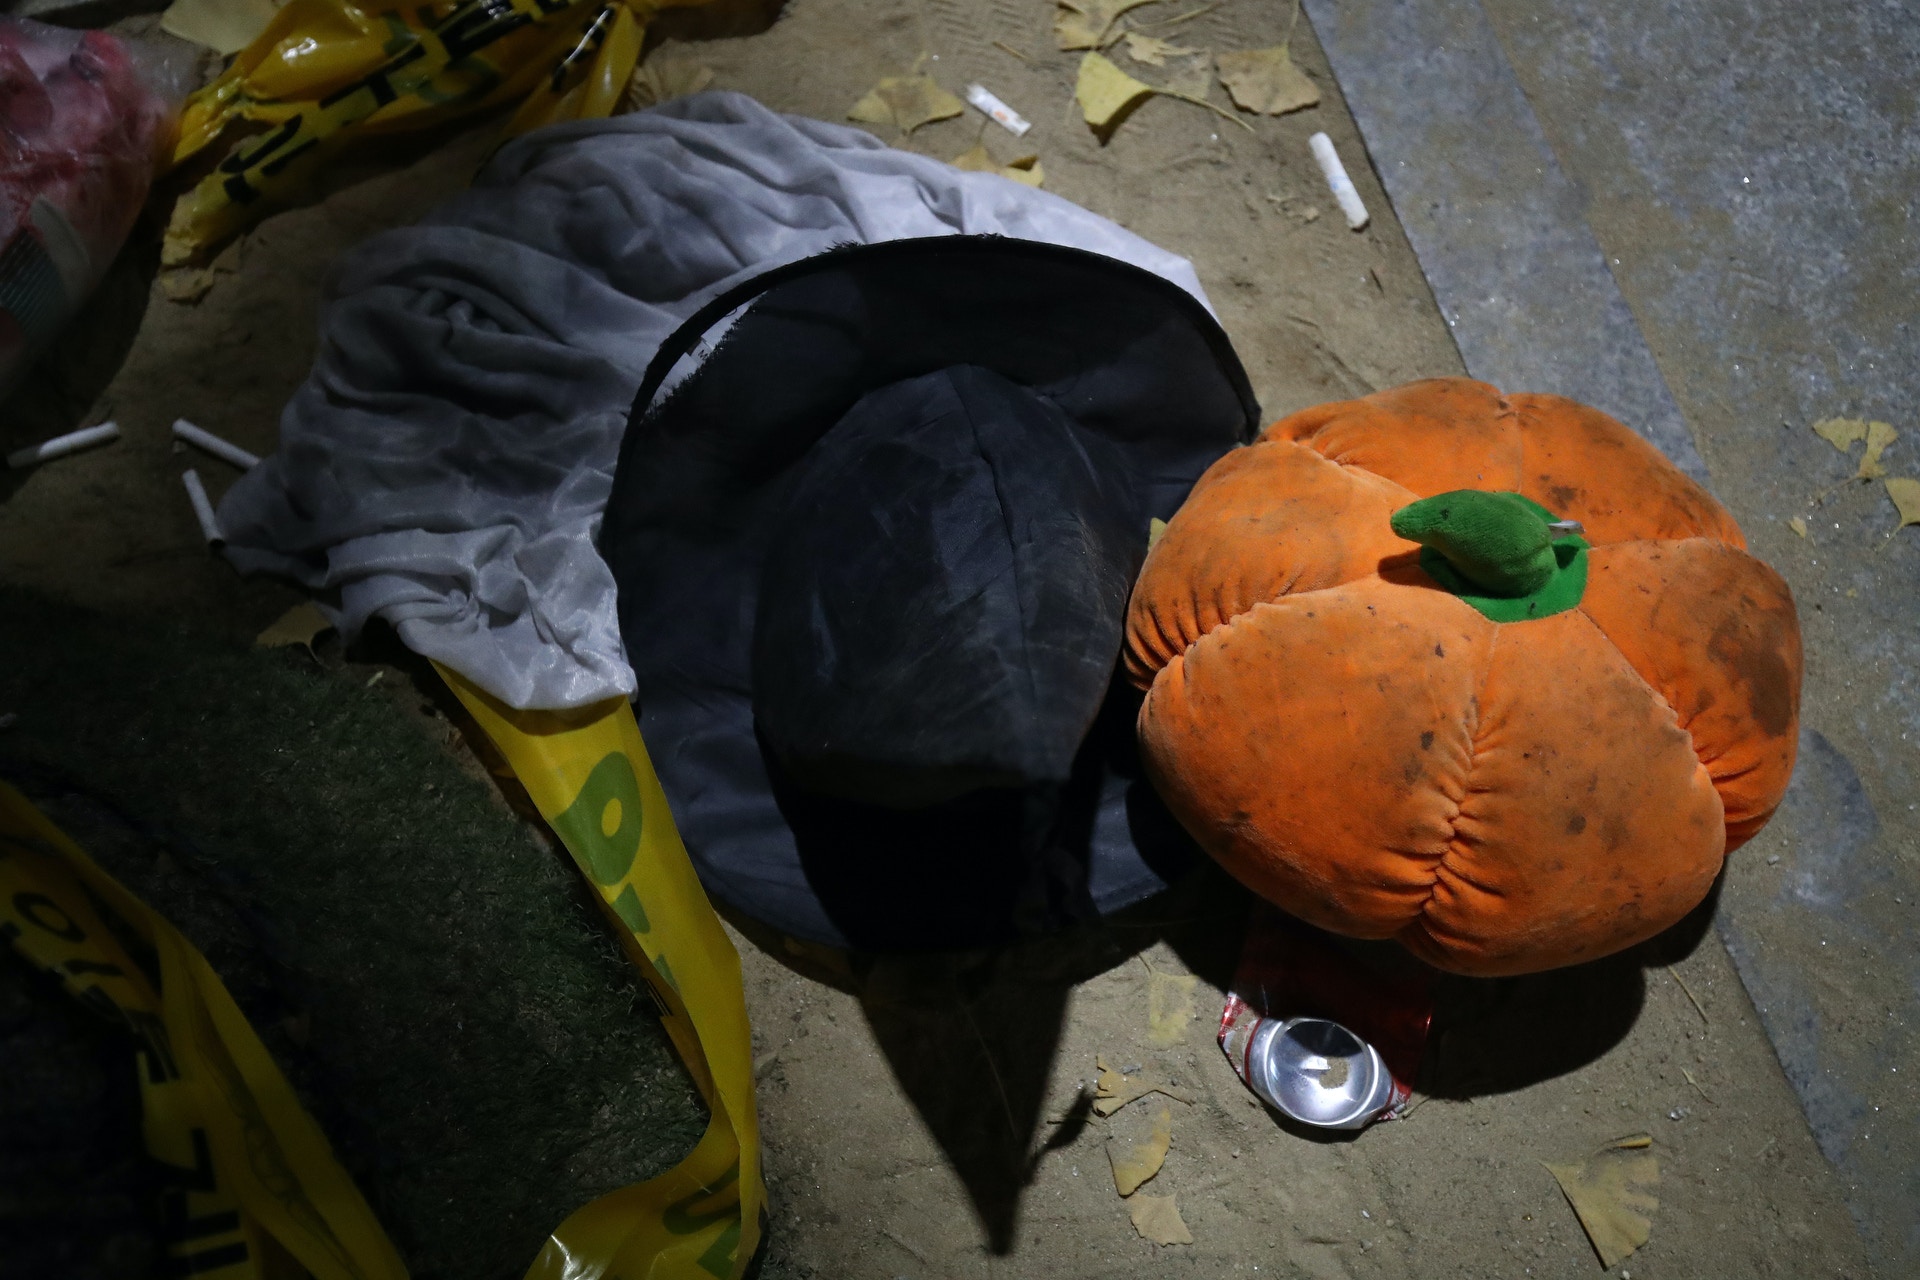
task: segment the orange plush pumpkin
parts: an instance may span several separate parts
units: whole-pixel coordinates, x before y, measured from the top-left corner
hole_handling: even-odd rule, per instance
[[[1396,939],[1439,968],[1484,975],[1532,972],[1606,955],[1658,933],[1702,901],[1728,851],[1760,829],[1780,801],[1794,762],[1802,659],[1796,614],[1785,581],[1749,553],[1730,514],[1642,439],[1605,414],[1554,395],[1509,395],[1468,379],[1439,379],[1303,411],[1211,467],[1147,558],[1129,610],[1127,667],[1146,694],[1138,722],[1143,759],[1161,795],[1195,838],[1242,883],[1302,919],[1347,936]]]

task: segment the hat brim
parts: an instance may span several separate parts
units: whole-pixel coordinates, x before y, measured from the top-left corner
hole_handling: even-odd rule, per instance
[[[686,846],[710,893],[787,933],[836,946],[892,951],[997,944],[1125,906],[1162,888],[1197,852],[1139,775],[1133,749],[1133,695],[1116,683],[1065,784],[1042,799],[1018,790],[986,791],[910,813],[822,798],[790,784],[755,732],[750,671],[755,601],[770,528],[798,459],[863,396],[881,386],[959,364],[991,368],[1117,444],[1148,514],[1168,519],[1202,472],[1225,451],[1252,438],[1260,417],[1244,371],[1219,325],[1196,298],[1157,275],[1086,251],[1005,238],[943,237],[850,247],[774,270],[716,300],[682,327],[654,358],[630,419],[599,541],[618,585],[622,635],[637,682],[639,719]],[[711,355],[656,405],[667,374],[729,316],[736,317]]]

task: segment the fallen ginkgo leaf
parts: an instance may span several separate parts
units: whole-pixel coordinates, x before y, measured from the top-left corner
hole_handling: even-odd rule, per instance
[[[924,73],[904,76],[883,78],[848,111],[848,119],[871,124],[892,124],[904,135],[927,123],[957,116],[964,112],[964,103]]]
[[[1293,62],[1287,47],[1283,45],[1262,49],[1222,53],[1217,56],[1216,63],[1221,80],[1236,106],[1245,111],[1279,115],[1317,105],[1320,100],[1319,88]]]
[[[1164,67],[1168,58],[1186,58],[1204,54],[1204,50],[1182,46],[1167,40],[1134,32],[1127,32],[1124,37],[1128,55],[1135,62],[1158,67]]]
[[[1187,1025],[1194,1015],[1194,997],[1198,979],[1191,975],[1179,975],[1150,970],[1149,985],[1149,1041],[1155,1046],[1168,1047],[1178,1043],[1184,1036]]]
[[[1137,1233],[1143,1238],[1160,1245],[1193,1244],[1193,1238],[1178,1210],[1175,1196],[1171,1194],[1165,1196],[1145,1195],[1135,1196],[1128,1202],[1130,1218]]]
[[[1107,58],[1095,51],[1083,56],[1076,83],[1075,96],[1088,124],[1097,131],[1107,131],[1116,125],[1120,116],[1135,104],[1156,91],[1153,87],[1126,74]]]
[[[1127,1075],[1108,1067],[1102,1057],[1096,1056],[1098,1073],[1093,1111],[1103,1117],[1108,1117],[1132,1102],[1151,1093],[1158,1093],[1190,1106],[1193,1100],[1186,1094],[1172,1085],[1142,1077]]]
[[[1646,1215],[1658,1208],[1657,1196],[1638,1188],[1659,1182],[1658,1160],[1649,1149],[1652,1139],[1646,1135],[1637,1135],[1609,1144],[1576,1165],[1544,1164],[1559,1184],[1605,1268],[1611,1269],[1650,1239],[1651,1223]]]
[[[716,76],[711,68],[683,59],[655,54],[635,70],[627,87],[626,104],[627,110],[639,110],[698,93],[708,87]]]
[[[1870,420],[1865,438],[1865,448],[1856,472],[1856,477],[1866,479],[1883,478],[1886,474],[1886,469],[1881,463],[1881,457],[1887,447],[1898,438],[1898,431],[1888,423]]]
[[[290,608],[258,635],[255,642],[257,647],[270,648],[298,645],[306,648],[311,655],[314,640],[325,631],[333,629],[333,624],[310,600]]]
[[[1058,0],[1055,16],[1054,31],[1058,47],[1063,50],[1097,49],[1106,45],[1111,28],[1125,12],[1156,0]]]
[[[1813,424],[1812,430],[1842,453],[1849,453],[1852,445],[1864,441],[1866,446],[1853,478],[1873,479],[1885,476],[1885,469],[1881,464],[1881,457],[1887,447],[1899,438],[1899,432],[1891,424],[1874,420],[1839,418],[1828,418]]]
[[[1044,172],[1037,155],[1028,155],[1014,159],[1003,165],[993,160],[983,142],[976,145],[950,162],[956,167],[966,171],[994,173],[1032,187],[1040,187],[1044,180]]]
[[[1865,439],[1868,433],[1869,423],[1862,419],[1830,418],[1813,423],[1812,430],[1841,452],[1848,452],[1851,445]]]
[[[1795,534],[1804,539],[1809,536],[1809,528],[1804,518],[1795,515],[1788,520],[1789,527]]]
[[[1895,506],[1901,519],[1892,532],[1896,533],[1901,529],[1910,525],[1920,524],[1920,480],[1904,477],[1894,477],[1884,481],[1888,496]]]
[[[1141,1185],[1155,1176],[1163,1166],[1171,1142],[1171,1110],[1164,1102],[1152,1122],[1151,1133],[1145,1142],[1133,1142],[1111,1137],[1106,1147],[1117,1191],[1123,1197],[1131,1196]]]

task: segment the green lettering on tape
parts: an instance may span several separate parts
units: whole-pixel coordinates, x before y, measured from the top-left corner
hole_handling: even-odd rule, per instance
[[[651,927],[649,918],[633,887],[629,883],[611,903],[614,912],[628,928],[636,933],[647,932]]]
[[[730,1217],[737,1223],[740,1217],[740,1211],[737,1194],[717,1207],[699,1213],[693,1212],[693,1206],[699,1201],[712,1198],[737,1183],[740,1167],[737,1159],[731,1167],[711,1184],[701,1187],[669,1205],[663,1213],[662,1222],[667,1231],[676,1235],[689,1235]]]
[[[597,884],[611,886],[620,882],[632,865],[640,844],[642,819],[639,783],[626,754],[613,751],[594,766],[578,796],[567,809],[555,817],[551,824]]]

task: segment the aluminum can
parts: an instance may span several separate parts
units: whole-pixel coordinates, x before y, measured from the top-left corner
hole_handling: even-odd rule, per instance
[[[1405,1101],[1379,1051],[1341,1024],[1322,1018],[1296,1017],[1283,1019],[1259,1018],[1251,1028],[1246,1049],[1246,1083],[1258,1096],[1295,1121],[1316,1127],[1350,1130],[1361,1129]]]
[[[1356,1131],[1378,1120],[1394,1118],[1407,1104],[1423,1053],[1432,1015],[1430,975],[1419,968],[1381,971],[1332,939],[1263,903],[1251,912],[1240,961],[1222,1012],[1218,1041],[1234,1070],[1257,1097],[1302,1126]]]

